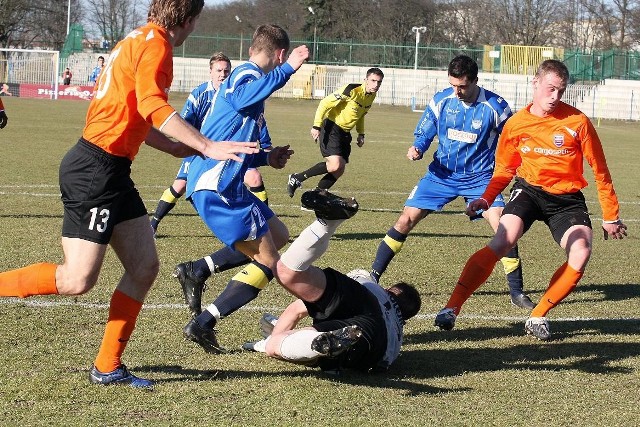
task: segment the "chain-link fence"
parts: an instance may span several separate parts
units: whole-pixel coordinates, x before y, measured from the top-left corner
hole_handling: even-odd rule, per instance
[[[397,68],[415,68],[419,70],[446,70],[449,62],[456,55],[465,54],[475,59],[483,72],[532,75],[540,61],[550,58],[560,59],[566,63],[575,81],[601,81],[608,78],[640,80],[640,52],[630,51],[610,51],[584,52],[539,46],[496,46],[466,47],[418,46],[417,56],[415,44],[403,45],[366,43],[349,40],[342,42],[317,39],[292,40],[292,46],[307,44],[311,50],[310,63],[321,65],[335,65],[363,67],[373,66]],[[239,36],[190,36],[181,48],[176,49],[175,55],[181,57],[197,57],[208,58],[213,52],[222,51],[232,59],[246,60],[248,56],[248,48],[251,43],[251,34]]]

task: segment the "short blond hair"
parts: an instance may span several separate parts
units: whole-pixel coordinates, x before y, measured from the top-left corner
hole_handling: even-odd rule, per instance
[[[564,83],[568,83],[570,78],[570,74],[566,65],[562,62],[558,60],[550,59],[542,62],[539,66],[535,75],[535,77],[541,77],[547,74],[552,73],[556,74]]]
[[[209,61],[210,69],[212,68],[214,63],[222,61],[226,62],[230,65],[231,65],[231,61],[228,56],[221,52],[215,52],[211,57]]]

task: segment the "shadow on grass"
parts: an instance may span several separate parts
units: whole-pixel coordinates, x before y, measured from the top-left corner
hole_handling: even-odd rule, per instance
[[[0,218],[23,219],[35,218],[38,219],[59,219],[63,218],[63,213],[57,214],[36,214],[30,213],[28,214],[4,214],[0,215]]]
[[[261,371],[245,370],[241,371],[233,370],[201,370],[185,368],[179,365],[170,365],[166,366],[136,366],[136,372],[172,374],[172,378],[157,379],[157,383],[168,383],[188,381],[210,381],[214,380],[223,381],[228,379],[277,378],[303,378],[313,376],[323,377],[330,381],[338,382],[361,386],[403,390],[410,395],[456,393],[468,391],[468,388],[462,388],[452,389],[436,387],[418,383],[381,373],[375,374],[368,374],[345,370],[338,375],[326,373],[314,368],[302,368],[298,371],[283,372],[279,371]],[[416,377],[415,372],[412,376]]]
[[[631,284],[609,283],[604,284],[595,284],[583,285],[579,284],[572,293],[576,294],[593,292],[602,294],[601,298],[583,299],[579,302],[587,302],[591,301],[598,302],[602,300],[613,301],[620,301],[634,299],[640,294],[640,284]]]
[[[410,238],[422,237],[425,238],[451,238],[455,237],[483,239],[483,241],[486,241],[492,237],[491,235],[477,234],[467,234],[448,232],[450,233],[437,233],[415,232],[411,232]],[[386,231],[381,233],[335,233],[334,238],[338,240],[370,240],[381,241],[386,235]]]
[[[628,358],[640,356],[640,344],[618,343],[599,343],[595,342],[583,343],[532,343],[505,348],[472,348],[421,350],[404,351],[393,374],[400,376],[411,376],[420,378],[443,377],[453,377],[476,372],[495,372],[504,370],[555,371],[575,370],[580,372],[592,374],[631,374],[633,369],[615,366],[615,362]],[[564,359],[575,359],[568,362]]]
[[[640,319],[595,319],[554,321],[551,317],[550,322],[552,337],[549,342],[540,342],[531,337],[525,337],[531,340],[532,345],[552,345],[572,337],[586,335],[595,336],[599,334],[614,335],[640,335]],[[434,330],[405,335],[403,344],[425,344],[446,341],[463,341],[480,342],[492,339],[504,339],[520,337],[524,338],[524,322],[510,323],[506,326],[490,327],[482,327],[463,329],[455,329],[448,331]],[[598,344],[590,342],[589,346],[599,349]],[[462,316],[458,323],[465,322]],[[609,343],[603,345],[609,347]],[[637,355],[636,352],[630,355]],[[631,345],[627,343],[623,345]]]
[[[606,284],[594,284],[584,285],[580,284],[572,291],[571,295],[577,295],[583,293],[599,293],[602,297],[586,298],[572,298],[570,297],[562,301],[562,305],[579,303],[582,304],[590,302],[615,301],[635,300],[640,293],[640,284],[630,284],[608,283]],[[481,286],[473,295],[494,296],[499,296],[503,295],[508,299],[508,288],[505,282],[505,291],[485,290]],[[544,293],[544,289],[540,289],[532,292],[528,295],[537,302],[533,296],[540,296]],[[525,282],[525,292],[527,291]]]
[[[405,350],[389,372],[369,374],[346,370],[339,375],[331,375],[316,369],[302,368],[296,371],[216,370],[202,370],[190,369],[177,365],[136,367],[136,371],[147,372],[161,372],[172,376],[157,382],[203,381],[251,378],[301,378],[309,376],[321,376],[330,381],[360,386],[402,390],[409,395],[456,393],[468,391],[467,387],[455,388],[436,387],[420,383],[425,380],[453,377],[476,372],[480,373],[507,370],[536,371],[563,371],[572,370],[593,374],[632,374],[631,368],[616,366],[616,362],[640,356],[640,343],[601,341],[591,339],[587,342],[566,342],[567,338],[587,335],[597,338],[598,334],[617,335],[640,335],[640,321],[633,319],[627,320],[607,319],[598,320],[562,321],[552,322],[553,338],[550,342],[541,342],[525,336],[522,323],[512,323],[505,327],[482,327],[449,331],[432,331],[410,334],[405,337],[405,345],[428,344],[460,341],[459,348],[449,349]],[[504,347],[492,347],[491,339],[527,340],[525,342]],[[487,346],[468,348],[467,342],[487,342]]]
[[[559,370],[573,369],[588,373],[608,374],[619,373],[631,373],[628,369],[614,366],[612,362],[640,356],[640,343],[601,341],[597,341],[598,334],[634,336],[640,336],[640,319],[595,319],[593,320],[551,321],[552,339],[546,343],[525,336],[523,322],[511,323],[506,327],[483,327],[446,331],[434,331],[408,335],[405,340],[405,344],[426,344],[446,341],[450,342],[461,341],[461,347],[466,347],[464,342],[482,342],[491,339],[511,339],[520,336],[529,343],[510,346],[506,348],[467,348],[403,352],[398,365],[401,374],[410,375],[414,366],[430,365],[437,375],[452,376],[475,371],[496,371],[504,369]],[[569,337],[590,336],[589,342],[565,342]],[[561,359],[578,359],[568,363]]]

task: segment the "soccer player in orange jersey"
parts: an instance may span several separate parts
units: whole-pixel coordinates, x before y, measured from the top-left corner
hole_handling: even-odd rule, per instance
[[[436,315],[435,326],[447,330],[452,329],[463,304],[479,286],[487,280],[495,265],[532,225],[536,221],[545,221],[554,239],[565,251],[567,259],[552,276],[547,289],[525,324],[525,332],[541,340],[548,340],[551,336],[547,313],[569,295],[583,275],[592,250],[593,231],[584,197],[581,191],[587,184],[583,174],[583,161],[586,160],[593,170],[603,216],[602,227],[605,238],[621,239],[627,235],[627,226],[619,219],[619,206],[600,140],[590,120],[579,110],[561,101],[569,79],[568,69],[561,61],[547,60],[541,63],[533,80],[533,101],[507,121],[500,138],[496,154],[496,164],[492,178],[481,198],[473,201],[467,206],[466,214],[473,215],[479,210],[488,208],[499,193],[515,178],[509,201],[504,208],[498,230],[488,245],[470,257],[446,306]]]
[[[8,118],[4,109],[4,106],[2,101],[0,98],[0,129],[4,128],[6,125],[8,121]]]
[[[96,283],[109,244],[124,267],[124,272],[111,299],[108,319],[102,343],[90,373],[90,382],[98,384],[125,384],[139,388],[152,388],[154,382],[132,375],[121,361],[121,356],[132,333],[144,300],[158,273],[159,261],[145,206],[130,176],[132,162],[142,142],[180,158],[198,153],[207,157],[222,160],[241,160],[236,154],[258,152],[255,143],[212,142],[181,118],[168,103],[168,93],[173,77],[172,47],[180,46],[193,30],[204,4],[203,0],[151,0],[147,24],[134,30],[116,45],[98,79],[95,96],[89,106],[82,138],[66,154],[60,165],[60,186],[64,208],[62,239],[64,261],[61,265],[40,263],[0,274],[0,296],[23,297],[52,294],[77,295],[88,292]],[[173,137],[182,143],[173,142],[163,134]]]

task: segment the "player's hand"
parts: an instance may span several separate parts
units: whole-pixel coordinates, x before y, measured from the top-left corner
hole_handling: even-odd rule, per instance
[[[627,234],[627,227],[620,219],[614,223],[604,223],[604,221],[602,225],[603,231],[603,236],[606,241],[610,236],[614,239],[623,239]]]
[[[484,199],[483,198],[479,198],[474,200],[469,203],[467,207],[465,212],[466,214],[467,215],[471,217],[476,216],[478,211],[483,210],[488,210],[489,208],[488,202]]]
[[[407,154],[407,158],[410,160],[414,161],[422,159],[423,155],[423,153],[414,146],[411,146],[408,150]]]
[[[309,48],[305,45],[301,45],[292,50],[288,57],[287,62],[294,70],[298,70],[301,66],[309,57]]]
[[[236,142],[222,141],[220,142],[212,142],[207,144],[202,154],[207,157],[217,160],[226,160],[243,161],[237,154],[255,154],[259,152],[258,143],[256,142]]]
[[[0,129],[4,128],[6,125],[8,121],[8,118],[4,110],[2,111],[0,111]]]
[[[312,127],[310,131],[310,134],[313,140],[317,143],[320,134],[320,130],[316,129]]]
[[[281,146],[275,147],[269,152],[268,160],[270,166],[276,169],[282,169],[290,158],[294,151],[290,149],[290,144],[285,146]]]
[[[358,134],[357,141],[357,145],[358,147],[362,147],[364,145],[365,139],[365,135],[363,134]]]

